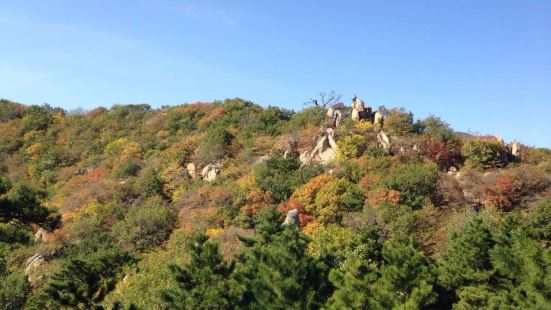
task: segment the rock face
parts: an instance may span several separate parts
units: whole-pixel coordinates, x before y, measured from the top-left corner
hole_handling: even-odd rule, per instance
[[[39,266],[45,261],[44,257],[40,254],[36,254],[27,259],[27,260],[25,264],[25,275],[27,275],[28,276],[33,270]]]
[[[186,170],[188,175],[192,178],[196,178],[197,177],[196,172],[196,165],[193,163],[188,163],[186,166]]]
[[[301,154],[299,158],[302,164],[307,164],[313,161],[319,162],[323,164],[327,164],[336,157],[337,153],[338,147],[334,139],[334,130],[329,128],[325,129],[321,129],[317,139],[315,141],[315,146],[311,149]]]
[[[35,234],[35,241],[37,242],[41,242],[45,241],[46,236],[47,232],[45,229],[41,228],[39,228],[39,229]]]
[[[298,209],[294,209],[290,211],[288,211],[285,221],[282,224],[282,226],[290,225],[294,225],[298,227],[300,225],[299,218],[299,214]]]
[[[202,173],[203,180],[210,182],[215,181],[217,177],[220,173],[220,166],[219,162],[214,164],[209,164],[207,165],[203,168]]]
[[[378,111],[374,113],[373,122],[374,124],[378,125],[382,125],[383,123],[383,115],[379,112]]]
[[[511,154],[516,158],[520,158],[521,154],[521,146],[519,142],[515,140],[511,144]]]
[[[385,151],[389,152],[391,147],[391,143],[389,137],[381,130],[377,136],[377,140],[379,144]]]

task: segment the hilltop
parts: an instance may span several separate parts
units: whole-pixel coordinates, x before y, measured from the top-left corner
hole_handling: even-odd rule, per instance
[[[119,105],[74,114],[52,106],[27,106],[5,100],[0,101],[0,303],[9,308],[45,309],[111,307],[119,300],[125,308],[132,304],[141,309],[158,309],[185,304],[187,309],[208,308],[352,308],[452,308],[516,306],[522,308],[549,307],[551,286],[551,150],[526,146],[494,136],[478,136],[456,132],[438,116],[415,120],[413,113],[403,108],[380,107],[368,109],[360,99],[351,106],[325,106],[317,102],[297,112],[275,107],[264,107],[239,98],[209,103],[197,103],[153,109],[147,105]],[[72,292],[71,283],[85,289]]]

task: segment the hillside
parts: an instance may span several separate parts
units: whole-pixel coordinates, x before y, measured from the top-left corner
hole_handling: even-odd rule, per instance
[[[209,103],[198,103],[153,109],[147,105],[118,105],[74,114],[51,106],[28,106],[4,100],[0,104],[0,309],[127,309],[224,309],[235,308],[313,309],[476,308],[551,308],[551,150],[503,142],[499,137],[459,134],[437,116],[418,120],[407,109],[379,107],[376,112],[361,108],[359,101],[329,110],[317,104],[297,112],[273,107],[266,108],[239,98]]]

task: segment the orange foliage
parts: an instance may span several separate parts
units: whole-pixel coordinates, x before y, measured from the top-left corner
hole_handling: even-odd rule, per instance
[[[226,113],[223,107],[219,106],[218,106],[211,111],[197,122],[198,127],[203,128],[205,128],[213,122],[222,116]]]
[[[264,192],[259,187],[253,186],[249,191],[246,197],[246,203],[241,207],[240,211],[246,215],[251,216],[255,214],[259,211],[269,206],[272,201],[270,193]]]
[[[361,178],[359,182],[358,183],[359,188],[361,189],[364,194],[367,194],[379,180],[380,178],[379,176],[371,175],[368,174]]]
[[[486,199],[484,202],[485,205],[492,205],[504,211],[510,211],[515,205],[519,203],[522,197],[522,184],[517,180],[515,180],[509,176],[499,176],[496,182],[495,186],[486,188],[485,192],[486,194]]]
[[[366,199],[369,205],[373,207],[378,207],[382,203],[386,203],[395,206],[399,205],[400,199],[400,192],[384,188],[379,188],[381,189],[376,189],[369,192]]]
[[[337,178],[328,174],[323,174],[313,178],[307,183],[295,190],[291,197],[293,199],[297,202],[303,205],[306,211],[310,214],[314,213],[315,207],[315,201],[317,193],[327,184]]]

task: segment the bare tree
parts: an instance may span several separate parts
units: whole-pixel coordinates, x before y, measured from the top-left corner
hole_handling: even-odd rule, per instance
[[[329,107],[339,102],[342,96],[342,95],[338,94],[333,90],[332,89],[329,93],[323,92],[323,91],[319,93],[317,98],[308,98],[310,99],[303,104],[307,105],[311,105],[320,106],[324,108]]]

